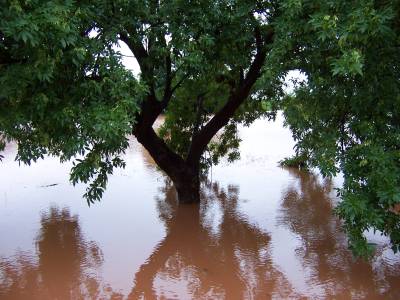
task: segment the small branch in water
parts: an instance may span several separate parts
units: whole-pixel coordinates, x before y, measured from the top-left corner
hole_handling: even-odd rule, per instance
[[[43,188],[51,187],[59,185],[58,183],[53,183],[55,184],[44,185],[41,186],[39,187]]]
[[[299,169],[305,171],[309,170],[309,167],[307,155],[305,153],[301,154],[295,155],[291,157],[285,158],[283,160],[279,161],[279,165],[283,167],[290,167]]]

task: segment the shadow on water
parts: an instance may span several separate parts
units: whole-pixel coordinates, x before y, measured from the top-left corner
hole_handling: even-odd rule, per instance
[[[215,183],[203,188],[201,205],[178,205],[175,190],[168,183],[163,191],[165,198],[158,198],[157,205],[160,218],[165,225],[167,233],[165,237],[135,275],[134,286],[128,299],[154,299],[161,296],[169,298],[185,295],[195,299],[203,299],[209,297],[213,299],[260,299],[274,295],[278,297],[287,297],[294,294],[290,285],[281,272],[274,267],[270,255],[270,236],[255,225],[250,223],[238,210],[238,188],[230,186],[226,192]],[[219,219],[216,229],[212,229],[214,219]],[[219,218],[215,217],[216,207],[220,214]],[[213,214],[210,219],[209,213]]]
[[[117,299],[121,298],[108,287],[102,287],[96,271],[101,266],[103,259],[101,251],[95,242],[84,240],[77,215],[71,215],[67,208],[62,209],[52,206],[47,213],[41,214],[41,228],[36,241],[37,256],[27,252],[18,252],[12,257],[0,260],[0,299],[85,299],[98,299],[103,293],[107,294],[107,299]]]
[[[288,188],[284,194],[278,219],[278,226],[285,226],[301,239],[301,247],[295,250],[297,258],[308,273],[306,277],[308,286],[318,286],[323,299],[400,299],[400,279],[399,275],[400,263],[398,259],[392,260],[384,258],[385,245],[378,245],[376,256],[371,262],[366,262],[360,259],[356,260],[348,249],[346,237],[342,231],[340,221],[333,213],[334,203],[329,195],[334,186],[330,180],[322,180],[314,174],[307,174],[296,169],[286,168],[290,175],[296,179],[295,183]],[[388,249],[388,254],[392,251]]]

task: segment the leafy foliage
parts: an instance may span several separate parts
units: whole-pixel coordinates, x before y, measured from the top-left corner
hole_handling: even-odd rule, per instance
[[[119,156],[128,147],[127,136],[131,131],[132,117],[138,109],[138,104],[145,90],[140,84],[121,64],[119,58],[111,47],[112,43],[99,36],[93,37],[89,34],[96,30],[92,19],[95,12],[92,7],[83,3],[80,7],[73,1],[41,1],[8,1],[0,11],[0,106],[0,129],[5,139],[15,139],[18,143],[17,160],[28,164],[47,155],[59,156],[61,160],[68,160],[78,155],[83,156],[72,170],[71,179],[73,183],[80,181],[87,182],[94,178],[87,195],[88,200],[100,199],[107,180],[106,174],[111,173],[114,166],[124,166]]]
[[[349,235],[350,246],[356,254],[368,256],[373,249],[368,243],[363,233],[367,230],[377,230],[390,237],[394,252],[400,251],[400,217],[392,209],[400,200],[400,157],[399,138],[400,134],[399,61],[399,5],[397,1],[304,1],[299,13],[301,22],[291,27],[295,38],[291,39],[296,50],[295,65],[307,76],[307,83],[298,86],[295,95],[286,98],[283,102],[286,118],[296,140],[298,152],[306,152],[313,166],[318,166],[324,175],[332,176],[342,172],[344,179],[344,186],[338,191],[342,199],[336,211],[344,221],[345,228]]]

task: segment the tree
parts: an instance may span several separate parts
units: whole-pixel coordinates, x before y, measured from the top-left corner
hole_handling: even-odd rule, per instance
[[[60,156],[63,161],[82,154],[72,171],[71,178],[74,183],[78,181],[88,182],[93,179],[85,196],[90,201],[100,199],[107,181],[107,176],[113,168],[125,165],[119,156],[128,146],[128,135],[133,134],[152,156],[158,165],[173,180],[181,202],[199,202],[200,171],[208,164],[203,155],[206,150],[211,151],[212,162],[216,162],[221,155],[229,154],[232,160],[239,154],[229,147],[238,145],[236,129],[237,122],[249,122],[267,111],[258,109],[265,105],[266,94],[279,89],[275,76],[266,84],[255,85],[262,75],[265,62],[273,41],[273,31],[267,20],[272,17],[274,7],[267,3],[247,1],[232,2],[220,1],[183,2],[131,1],[98,1],[94,3],[64,1],[33,1],[20,3],[11,1],[2,12],[2,75],[2,109],[1,128],[5,137],[17,140],[19,144],[18,160],[28,163],[47,154]],[[137,79],[121,65],[121,56],[113,47],[119,42],[126,43],[140,66],[140,75]],[[166,120],[159,137],[152,127],[159,114],[166,114]],[[215,133],[226,127],[219,140],[209,144]]]
[[[121,155],[128,146],[128,135],[133,134],[175,184],[180,202],[198,202],[201,171],[225,155],[232,160],[238,158],[237,124],[248,124],[262,116],[273,117],[276,107],[284,108],[287,121],[298,143],[297,150],[328,177],[342,170],[346,182],[340,192],[343,200],[338,209],[350,237],[351,246],[362,255],[370,251],[362,232],[369,228],[377,229],[390,236],[395,251],[400,245],[399,216],[391,209],[400,202],[399,169],[398,24],[399,4],[395,1],[303,1],[299,0],[271,1],[224,0],[216,1],[69,1],[15,1],[7,0],[0,11],[0,130],[3,140],[12,139],[19,143],[17,160],[29,163],[47,154],[58,156],[63,160],[75,159],[76,163],[71,172],[71,181],[90,183],[85,195],[89,203],[100,199],[113,168],[124,166]],[[308,78],[291,96],[283,97],[282,82],[288,70],[301,70]],[[140,76],[135,76],[121,64],[122,57],[116,46],[125,42],[140,66]],[[165,122],[157,133],[153,128],[154,122],[161,114],[165,115]]]

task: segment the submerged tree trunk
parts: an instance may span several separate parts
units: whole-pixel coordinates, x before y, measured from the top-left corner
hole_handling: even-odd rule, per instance
[[[189,168],[185,172],[181,173],[182,175],[172,180],[178,196],[178,201],[181,203],[196,203],[200,201],[200,187],[199,170],[194,168]]]
[[[179,155],[172,151],[158,135],[154,131],[151,127],[143,126],[143,127],[138,124],[134,133],[139,142],[142,144],[152,157],[160,168],[164,171],[173,182],[178,195],[178,201],[181,203],[198,203],[200,200],[200,171],[199,167],[200,157],[196,160],[192,160],[190,163],[182,159]]]

